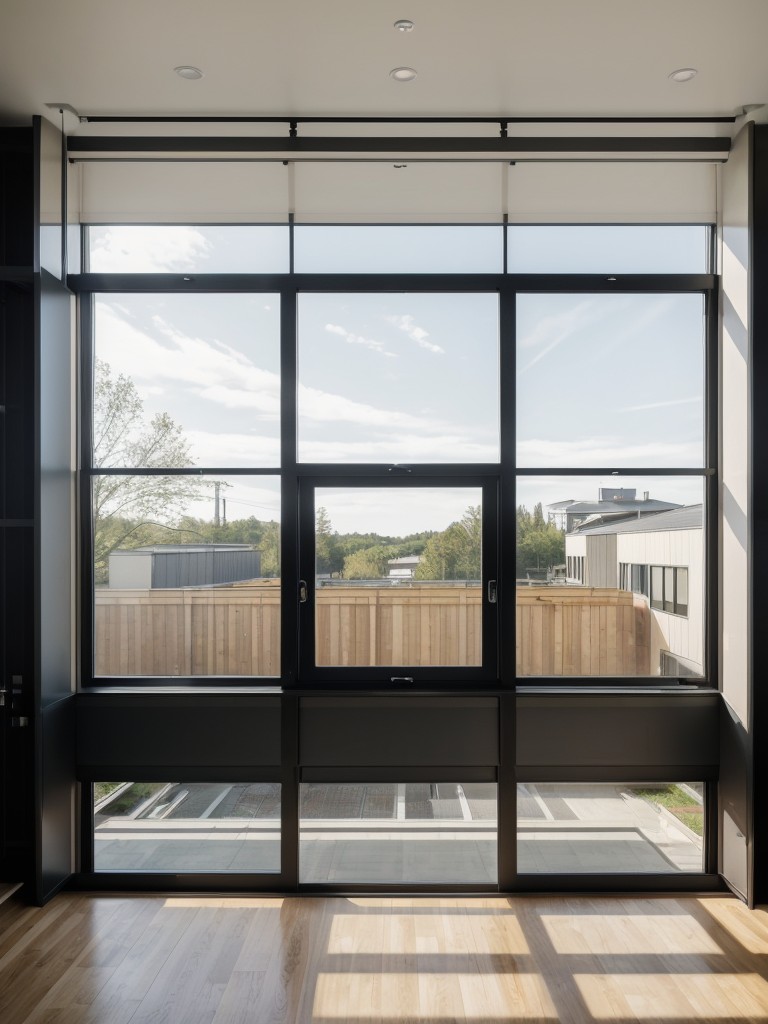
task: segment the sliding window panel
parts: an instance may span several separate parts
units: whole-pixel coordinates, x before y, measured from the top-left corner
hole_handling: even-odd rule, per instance
[[[703,783],[673,783],[529,782],[518,784],[518,870],[522,873],[570,875],[624,873],[632,874],[701,872],[704,868],[705,803]]]
[[[704,466],[704,402],[705,362],[704,303],[702,294],[520,294],[517,299],[517,464],[526,468],[691,468]]]
[[[96,872],[245,873],[276,873],[280,871],[281,786],[277,783],[213,782],[98,782],[93,784],[94,800],[94,868]]]
[[[706,517],[703,475],[649,477],[519,476],[517,482],[516,535],[517,677],[619,677],[706,676]]]
[[[278,478],[267,475],[208,476],[171,474],[167,475],[119,473],[93,476],[94,667],[96,677],[154,676],[197,677],[203,676],[273,677],[280,675],[280,488]]]
[[[280,297],[274,294],[196,294],[114,294],[97,296],[94,305],[93,468],[277,467],[280,459]]]
[[[497,880],[497,787],[495,783],[326,783],[314,782],[300,784],[300,882],[304,884],[495,884]]]
[[[298,459],[304,463],[485,463],[499,460],[499,301],[496,293],[445,293],[333,294],[301,293],[298,306]]]

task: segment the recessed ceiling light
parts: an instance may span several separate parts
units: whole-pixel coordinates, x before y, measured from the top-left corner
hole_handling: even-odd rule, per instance
[[[414,27],[414,23],[407,19],[399,19],[394,23],[394,27],[399,31],[404,33],[412,31]]]
[[[198,68],[191,66],[178,66],[173,69],[176,74],[180,77],[187,80],[197,80],[203,78],[203,72]]]
[[[675,82],[681,83],[689,81],[697,75],[697,69],[691,68],[681,68],[683,69],[678,69],[670,73],[668,77]]]
[[[390,77],[399,82],[409,82],[414,80],[417,76],[417,72],[413,68],[405,67],[399,67],[390,71]]]

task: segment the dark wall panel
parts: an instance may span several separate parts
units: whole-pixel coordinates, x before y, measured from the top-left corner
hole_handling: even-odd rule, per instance
[[[67,879],[72,872],[74,843],[73,826],[76,787],[74,738],[75,730],[74,697],[68,697],[43,710],[41,718],[41,748],[43,752],[40,781],[41,813],[38,827],[40,848],[38,856],[40,867],[37,898],[39,903],[46,902]]]
[[[78,764],[84,777],[94,777],[87,769],[131,766],[270,766],[280,766],[280,698],[274,695],[150,694],[80,694],[77,707],[77,736]]]
[[[41,663],[40,696],[42,708],[72,693],[73,593],[72,538],[74,534],[74,472],[72,450],[73,395],[71,386],[73,354],[71,331],[71,296],[59,281],[44,271],[41,275],[40,313],[40,361],[39,376],[40,398],[40,577],[43,582],[39,595],[40,609]]]
[[[33,147],[33,128],[5,128],[0,135],[0,266],[32,266],[34,261],[35,211],[35,173]]]
[[[615,766],[644,767],[685,766],[695,767],[699,773],[691,782],[715,776],[719,753],[719,694],[708,694],[686,694],[679,697],[673,694],[641,695],[553,694],[519,697],[517,704],[517,762],[522,775],[532,780],[538,767],[552,769],[575,767],[603,769]]]
[[[458,766],[491,766],[499,764],[498,698],[492,697],[464,698],[456,697],[363,696],[359,697],[305,697],[300,702],[299,735],[300,761],[302,765],[323,766]]]

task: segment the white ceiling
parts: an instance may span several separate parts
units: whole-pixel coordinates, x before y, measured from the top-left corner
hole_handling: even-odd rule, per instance
[[[81,114],[401,116],[683,116],[732,115],[746,104],[768,103],[768,0],[411,0],[0,0],[0,118],[8,122],[47,112],[46,103],[68,103]],[[171,72],[179,64],[198,65],[206,74],[201,81],[183,81]],[[416,68],[418,79],[402,85],[390,80],[389,70],[402,64]],[[667,78],[672,69],[691,66],[700,71],[692,82],[678,85]],[[392,27],[396,18],[411,18],[416,29],[404,35]]]

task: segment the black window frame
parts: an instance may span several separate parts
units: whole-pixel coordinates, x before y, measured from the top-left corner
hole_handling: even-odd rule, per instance
[[[268,687],[279,685],[284,689],[371,688],[386,682],[392,673],[353,669],[341,677],[337,670],[308,672],[305,633],[298,597],[299,563],[306,565],[307,524],[299,516],[299,498],[315,481],[325,483],[334,478],[406,487],[440,479],[444,484],[475,480],[498,491],[485,551],[498,550],[494,565],[484,563],[484,579],[497,581],[497,603],[491,607],[483,633],[490,644],[482,668],[419,673],[428,689],[474,688],[492,685],[499,689],[536,686],[615,687],[654,685],[655,677],[515,677],[515,551],[508,538],[515,510],[515,478],[542,476],[697,476],[703,480],[705,509],[716,508],[717,452],[716,340],[717,336],[717,277],[711,273],[670,275],[636,274],[607,277],[602,274],[294,274],[282,274],[75,274],[68,277],[69,288],[80,297],[82,369],[81,378],[81,602],[81,688],[97,686]],[[93,576],[90,529],[90,478],[97,473],[90,463],[92,365],[93,295],[117,293],[279,293],[281,305],[281,465],[277,467],[194,467],[190,472],[235,475],[267,474],[280,477],[283,508],[281,520],[281,677],[95,677],[93,670]],[[497,292],[500,304],[500,362],[501,454],[498,464],[423,464],[406,467],[377,464],[299,464],[296,445],[297,296],[301,292]],[[696,292],[703,296],[705,324],[705,457],[702,467],[661,468],[657,467],[517,467],[515,453],[515,299],[521,293],[614,294],[618,291],[635,294]],[[717,662],[715,648],[717,539],[713,514],[705,517],[705,671],[699,685],[711,688]],[[399,473],[408,472],[407,484],[400,481]],[[504,604],[504,579],[510,591]]]

